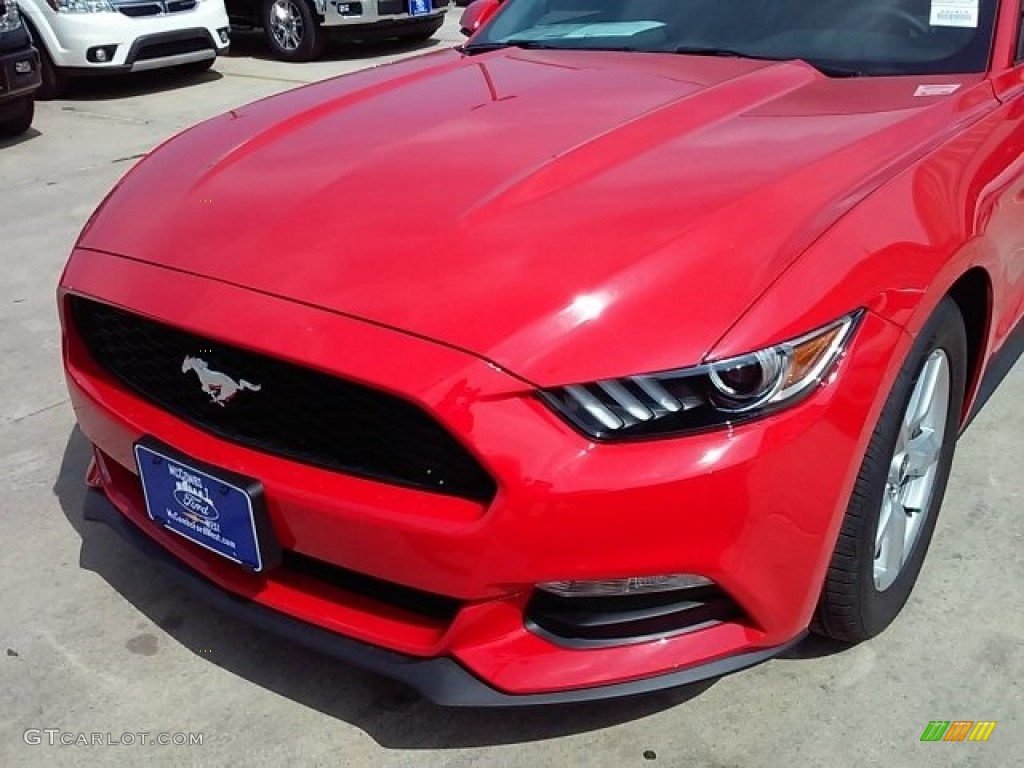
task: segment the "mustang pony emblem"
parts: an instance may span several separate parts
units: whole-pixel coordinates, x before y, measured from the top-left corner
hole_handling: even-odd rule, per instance
[[[213,403],[223,407],[241,390],[260,391],[261,385],[251,383],[243,379],[236,381],[225,374],[210,369],[207,362],[201,358],[186,356],[182,365],[182,373],[195,372],[200,380],[203,392],[209,395]]]

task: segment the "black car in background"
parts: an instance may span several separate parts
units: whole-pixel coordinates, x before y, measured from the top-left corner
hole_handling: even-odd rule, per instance
[[[0,0],[0,136],[9,136],[22,133],[30,127],[34,114],[34,94],[40,83],[39,55],[33,47],[27,30],[22,22],[14,0]]]

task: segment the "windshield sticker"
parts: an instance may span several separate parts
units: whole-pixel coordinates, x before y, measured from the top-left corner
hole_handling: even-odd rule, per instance
[[[934,27],[944,27],[977,28],[979,24],[979,0],[931,0],[930,25]]]
[[[929,84],[927,85],[920,85],[916,90],[914,95],[918,97],[941,96],[953,94],[960,88],[960,84]]]

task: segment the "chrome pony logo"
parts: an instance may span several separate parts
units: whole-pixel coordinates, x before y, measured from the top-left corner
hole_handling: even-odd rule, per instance
[[[223,407],[242,390],[248,390],[256,392],[261,391],[261,385],[251,383],[243,379],[236,381],[225,374],[210,369],[206,361],[197,357],[185,356],[182,366],[182,373],[193,371],[197,374],[202,387],[202,391],[210,396],[211,402]]]

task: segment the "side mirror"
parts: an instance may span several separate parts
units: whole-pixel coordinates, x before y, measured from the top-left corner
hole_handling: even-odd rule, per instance
[[[460,23],[461,32],[467,36],[474,34],[497,10],[501,0],[474,0],[466,9],[461,16]]]

